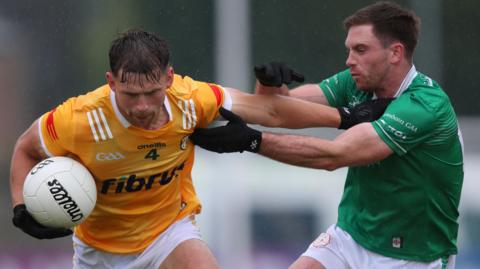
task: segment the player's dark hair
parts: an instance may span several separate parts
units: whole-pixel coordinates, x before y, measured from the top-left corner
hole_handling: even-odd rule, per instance
[[[363,8],[357,11],[353,14],[345,19],[343,23],[344,27],[347,31],[353,26],[369,24],[373,25],[373,31],[375,35],[380,41],[384,47],[386,47],[396,41],[401,42],[405,47],[405,57],[410,60],[412,59],[414,50],[417,44],[420,30],[420,18],[411,11],[405,9],[394,3],[386,1],[381,1]]]
[[[116,78],[121,70],[121,82],[134,82],[138,79],[141,84],[140,76],[144,75],[148,81],[155,82],[159,80],[161,75],[165,73],[169,64],[170,53],[166,41],[154,33],[148,32],[141,29],[130,29],[118,34],[117,39],[113,40],[109,51],[109,58],[111,71]]]

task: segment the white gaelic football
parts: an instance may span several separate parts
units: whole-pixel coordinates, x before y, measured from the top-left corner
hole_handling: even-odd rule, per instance
[[[42,161],[33,167],[26,177],[23,189],[23,195],[25,204],[28,211],[33,217],[37,221],[41,224],[48,227],[55,227],[70,228],[79,224],[87,218],[95,206],[97,193],[93,176],[82,164],[75,160],[67,157],[52,157]]]

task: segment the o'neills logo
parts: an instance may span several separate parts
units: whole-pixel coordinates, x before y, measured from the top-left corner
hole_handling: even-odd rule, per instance
[[[38,164],[33,168],[32,169],[30,173],[32,175],[34,175],[39,170],[45,166],[49,164],[54,162],[54,161],[50,159],[47,159]]]
[[[80,209],[76,203],[71,197],[61,184],[55,178],[54,180],[47,182],[50,192],[53,196],[54,200],[58,203],[58,205],[64,208],[71,218],[72,222],[80,221],[84,216]]]

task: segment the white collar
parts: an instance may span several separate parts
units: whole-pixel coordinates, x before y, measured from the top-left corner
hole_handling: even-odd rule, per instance
[[[400,96],[410,85],[415,77],[416,77],[418,73],[416,70],[415,66],[412,63],[412,66],[402,82],[399,88],[394,96],[396,98]]]
[[[416,77],[418,73],[416,70],[415,66],[412,63],[412,66],[404,78],[401,84],[393,97],[396,98],[400,96],[410,85],[415,77]],[[378,98],[374,92],[374,95],[372,99],[376,99]]]
[[[115,96],[115,92],[114,91],[110,89],[110,98],[111,104],[115,113],[115,114],[120,122],[124,128],[128,128],[132,125],[121,113],[116,102]],[[169,121],[173,120],[172,119],[171,107],[167,97],[165,94],[164,104],[167,111],[169,117]]]

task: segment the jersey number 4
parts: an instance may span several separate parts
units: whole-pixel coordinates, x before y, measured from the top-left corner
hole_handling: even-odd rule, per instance
[[[144,158],[146,159],[150,159],[155,160],[160,156],[157,152],[157,149],[153,149],[151,150],[146,154]]]

